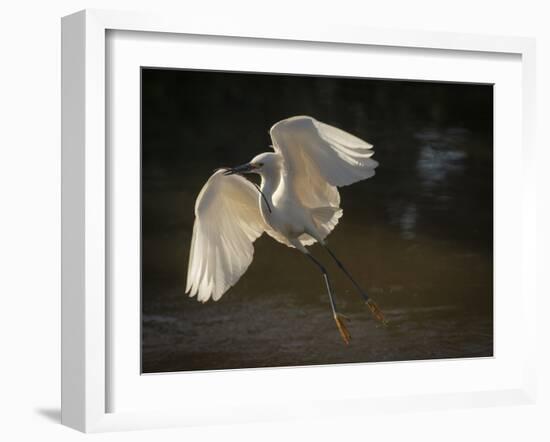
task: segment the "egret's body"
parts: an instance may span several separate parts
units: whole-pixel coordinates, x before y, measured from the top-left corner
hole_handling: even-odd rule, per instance
[[[323,274],[335,320],[345,342],[349,342],[350,336],[336,308],[328,273],[319,261],[310,254],[306,247],[317,242],[323,245],[360,292],[377,318],[384,322],[382,313],[326,245],[325,238],[333,230],[342,214],[338,187],[371,177],[378,163],[370,158],[373,154],[372,145],[345,132],[305,116],[299,116],[277,122],[270,130],[274,152],[260,154],[247,164],[231,169],[220,169],[212,175],[199,194],[195,208],[195,221],[190,256],[186,291],[203,302],[211,298],[217,300],[242,276],[252,261],[254,241],[265,232],[278,241],[307,255],[320,269]],[[261,178],[260,191],[239,173],[258,173]]]
[[[314,229],[312,218],[311,208],[303,206],[290,185],[283,175],[283,171],[278,157],[274,154],[266,154],[273,156],[264,158],[264,167],[273,158],[274,165],[267,166],[273,169],[261,175],[262,179],[260,189],[262,193],[258,193],[258,203],[262,217],[265,222],[271,229],[270,234],[277,235],[276,239],[294,246],[299,237]]]

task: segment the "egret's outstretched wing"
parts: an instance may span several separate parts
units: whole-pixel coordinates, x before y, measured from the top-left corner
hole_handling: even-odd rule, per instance
[[[348,185],[373,176],[378,163],[370,158],[373,154],[372,145],[348,133],[307,116],[297,116],[280,121],[273,126],[270,131],[274,150],[282,155],[285,163],[286,178],[304,205],[312,208],[328,206],[338,207],[340,200],[336,187]]]
[[[204,302],[211,298],[217,300],[232,286],[237,282],[252,262],[253,254],[253,242],[265,231],[265,225],[259,209],[258,192],[250,182],[238,175],[224,176],[222,169],[212,175],[202,189],[195,203],[195,219],[188,267],[186,292],[193,296],[197,295],[198,300]]]

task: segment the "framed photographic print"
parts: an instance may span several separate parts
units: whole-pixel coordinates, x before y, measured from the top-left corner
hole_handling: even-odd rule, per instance
[[[85,11],[63,18],[63,367],[62,422],[85,432],[348,414],[441,407],[459,407],[531,402],[535,388],[530,346],[535,296],[523,265],[527,248],[533,246],[529,170],[534,92],[533,43],[530,39],[341,28],[302,28],[223,24],[103,11]]]
[[[202,370],[493,356],[493,85],[487,84],[389,80],[340,77],[146,68],[141,71],[141,228],[142,373]],[[362,138],[351,138],[323,121],[343,126]],[[256,177],[256,187],[243,177]],[[245,163],[235,169],[217,167]]]

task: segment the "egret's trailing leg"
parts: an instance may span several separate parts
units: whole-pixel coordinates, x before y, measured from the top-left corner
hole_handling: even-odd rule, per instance
[[[335,302],[333,295],[331,283],[329,278],[328,273],[325,268],[316,258],[306,251],[305,255],[317,265],[322,273],[327,290],[329,296],[330,304],[337,327],[345,343],[348,345],[351,339],[351,335],[344,322],[346,318],[342,315],[337,312]]]
[[[359,285],[354,279],[350,273],[341,262],[330,249],[325,243],[324,247],[334,260],[338,266],[346,275],[351,281],[356,288],[363,297],[373,316],[385,326],[389,323],[385,318],[383,313],[376,303],[370,297]]]

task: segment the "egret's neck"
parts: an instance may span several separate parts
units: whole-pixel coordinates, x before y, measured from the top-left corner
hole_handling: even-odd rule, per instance
[[[273,205],[273,196],[280,184],[281,180],[281,175],[279,171],[274,168],[272,169],[263,170],[261,174],[261,184],[260,188],[265,197],[268,201],[270,205]]]

